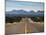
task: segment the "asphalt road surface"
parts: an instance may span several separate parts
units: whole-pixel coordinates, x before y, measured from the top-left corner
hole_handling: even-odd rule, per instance
[[[34,33],[37,32],[35,33],[39,32],[43,32],[44,30],[44,23],[43,22],[39,23],[35,22],[37,23],[31,22],[30,23],[31,19],[29,22],[28,18],[23,18],[22,22],[20,23],[15,23],[15,22],[11,24],[9,24],[9,23],[5,25],[5,33],[8,34],[17,34],[30,33]]]

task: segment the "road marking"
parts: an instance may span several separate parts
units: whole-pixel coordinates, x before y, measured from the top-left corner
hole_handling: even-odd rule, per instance
[[[27,26],[27,23],[25,23],[25,33],[30,32]]]

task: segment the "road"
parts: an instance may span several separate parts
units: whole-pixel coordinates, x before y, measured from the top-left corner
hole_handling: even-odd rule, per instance
[[[29,33],[42,32],[44,31],[44,23],[35,23],[29,22],[28,18],[23,18],[23,21],[20,23],[7,24],[6,23],[5,28],[6,34],[10,34],[8,33],[12,34],[10,33],[16,34],[14,33],[18,34]]]

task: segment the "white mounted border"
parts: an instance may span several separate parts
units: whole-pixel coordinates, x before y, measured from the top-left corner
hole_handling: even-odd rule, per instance
[[[5,35],[5,0],[0,0],[0,35]],[[45,23],[44,21],[45,25],[44,23],[45,32],[43,33],[36,33],[24,34],[18,34],[20,35],[46,35],[46,6],[45,8],[46,4],[45,3],[44,8],[45,14],[44,15]],[[27,1],[38,2],[42,2],[46,3],[46,0],[16,0],[19,1]],[[18,35],[16,34],[14,34],[14,35]],[[13,35],[13,34],[12,34],[12,35]]]

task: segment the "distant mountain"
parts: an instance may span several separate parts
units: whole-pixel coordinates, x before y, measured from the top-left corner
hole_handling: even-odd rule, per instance
[[[28,13],[34,13],[36,12],[32,10]]]
[[[44,13],[44,11],[42,11],[38,10],[37,13]]]
[[[5,13],[9,14],[7,13],[14,14],[26,14],[35,13],[33,10],[28,12],[29,11],[21,10],[11,10],[13,11],[8,11]]]
[[[36,12],[32,10],[28,12],[29,11],[21,10],[11,10],[13,11],[8,11],[4,14],[7,16],[43,16],[44,15],[44,11],[38,11]]]

